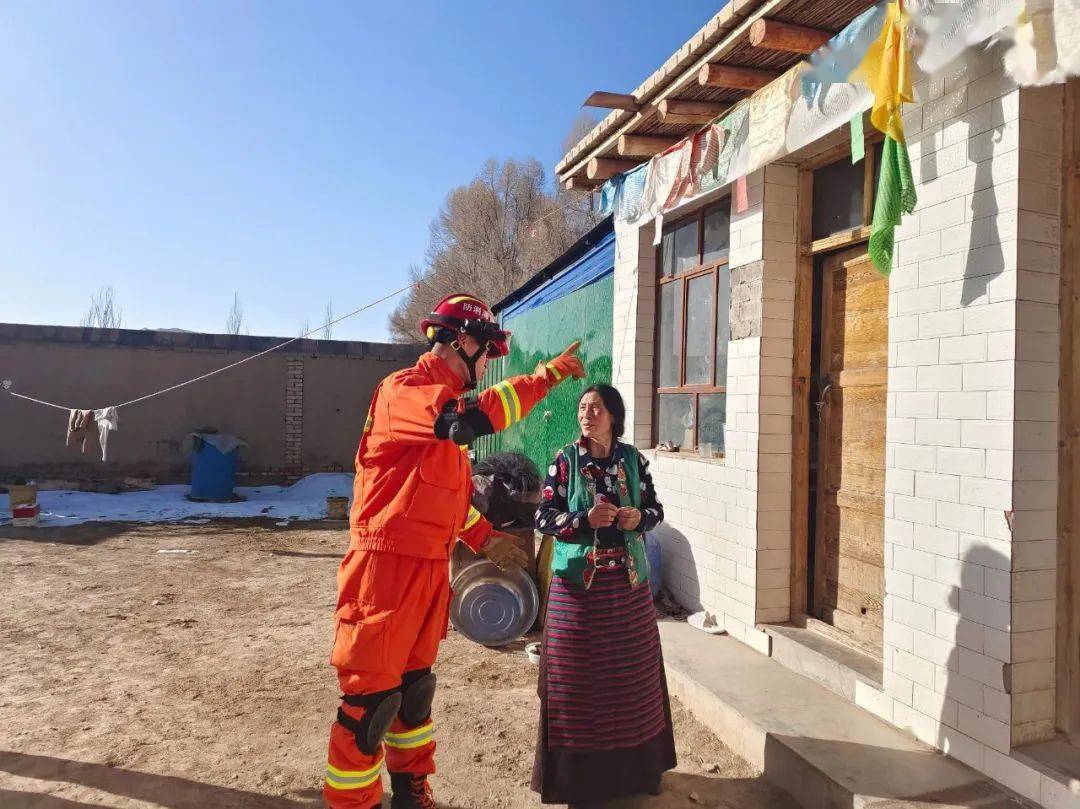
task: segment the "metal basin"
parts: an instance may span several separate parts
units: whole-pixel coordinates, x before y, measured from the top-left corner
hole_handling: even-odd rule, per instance
[[[528,631],[536,620],[539,606],[537,586],[524,570],[503,571],[488,560],[480,560],[462,569],[452,582],[454,594],[451,604],[450,617],[455,629],[473,641],[489,647],[503,646],[517,640]]]

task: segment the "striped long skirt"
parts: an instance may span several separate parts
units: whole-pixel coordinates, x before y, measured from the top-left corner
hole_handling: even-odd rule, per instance
[[[655,789],[662,774],[676,765],[671,713],[654,608],[648,585],[631,588],[624,567],[599,569],[589,590],[556,577],[552,580],[544,632],[539,683],[541,712],[532,786],[545,803],[597,803]]]

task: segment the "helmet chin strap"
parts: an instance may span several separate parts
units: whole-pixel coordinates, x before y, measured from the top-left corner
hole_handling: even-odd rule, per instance
[[[478,381],[476,373],[476,365],[479,359],[485,355],[488,349],[487,343],[482,344],[477,352],[471,355],[466,351],[458,340],[454,340],[451,344],[451,347],[467,366],[469,373],[469,379],[466,384],[466,389],[471,390],[477,389]]]

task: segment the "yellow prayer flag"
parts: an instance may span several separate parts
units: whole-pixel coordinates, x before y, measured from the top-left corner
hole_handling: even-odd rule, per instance
[[[911,58],[907,40],[909,16],[902,6],[902,0],[893,0],[887,4],[886,17],[880,36],[868,49],[857,73],[861,75],[874,96],[870,119],[874,127],[902,144],[905,140],[900,113],[901,103],[913,101],[911,85]]]

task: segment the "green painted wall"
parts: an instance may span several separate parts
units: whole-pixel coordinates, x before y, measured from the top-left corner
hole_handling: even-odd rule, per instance
[[[530,457],[543,475],[558,449],[575,440],[578,435],[576,404],[581,391],[590,384],[611,382],[613,341],[613,276],[609,276],[561,299],[526,312],[505,322],[504,326],[512,332],[511,354],[488,374],[487,384],[512,375],[532,373],[539,362],[558,354],[576,339],[582,340],[581,354],[588,374],[587,380],[566,382],[559,386],[521,423],[480,443],[477,448],[479,458],[493,451],[518,451]]]

